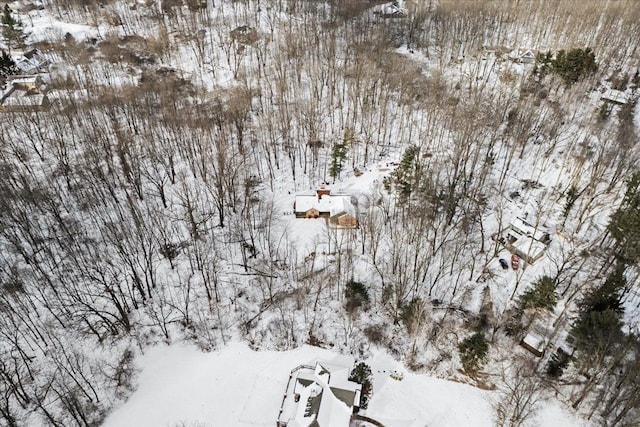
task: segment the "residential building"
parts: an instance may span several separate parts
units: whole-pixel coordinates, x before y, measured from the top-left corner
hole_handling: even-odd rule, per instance
[[[498,240],[506,249],[515,254],[528,263],[532,264],[543,256],[551,240],[550,234],[541,226],[534,226],[521,217],[516,217],[506,229],[502,231]]]
[[[313,193],[296,195],[294,206],[294,213],[297,218],[326,218],[330,226],[338,228],[355,228],[358,224],[355,208],[351,202],[351,196],[344,194],[331,194],[331,190],[324,183]]]
[[[349,357],[342,357],[331,361],[319,361],[309,365],[301,365],[292,370],[276,424],[277,427],[348,427],[352,416],[359,408],[362,386],[348,379],[353,363],[353,359]]]

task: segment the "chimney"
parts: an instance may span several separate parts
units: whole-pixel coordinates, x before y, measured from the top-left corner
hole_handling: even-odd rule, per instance
[[[325,187],[327,186],[323,183],[320,186],[320,188],[316,190],[318,201],[325,195],[330,195],[331,190]]]

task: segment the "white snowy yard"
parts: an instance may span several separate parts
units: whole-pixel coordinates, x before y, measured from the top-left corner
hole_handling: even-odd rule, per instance
[[[104,427],[221,426],[274,426],[291,369],[315,359],[332,359],[337,353],[306,345],[294,350],[284,352],[266,351],[255,352],[242,343],[232,343],[219,351],[205,354],[194,346],[175,345],[154,347],[136,361],[141,368],[137,390],[123,406],[115,410],[106,420]],[[374,375],[374,395],[365,414],[378,420],[388,427],[431,426],[492,426],[492,393],[463,384],[409,373],[386,353],[378,350],[369,361]],[[544,408],[529,425],[537,425],[565,427],[582,425],[554,403]],[[404,379],[400,381],[389,378],[391,371],[404,372]]]

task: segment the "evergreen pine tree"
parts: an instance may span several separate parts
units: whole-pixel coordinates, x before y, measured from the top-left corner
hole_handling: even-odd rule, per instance
[[[597,65],[595,59],[595,53],[589,48],[584,49],[576,48],[567,52],[563,50],[558,51],[555,58],[552,63],[552,69],[557,74],[568,84],[572,84],[597,70]]]
[[[333,145],[332,152],[332,160],[329,173],[333,180],[340,176],[347,153],[349,147],[355,138],[351,129],[347,129],[344,134],[342,141],[338,142]]]
[[[363,362],[359,362],[354,368],[350,374],[349,380],[356,382],[362,385],[360,406],[362,409],[366,409],[372,394],[372,380],[371,382],[372,374],[371,369],[368,365]]]
[[[2,50],[0,54],[0,80],[8,76],[13,75],[18,73],[18,69],[15,62],[12,58],[6,51]]]
[[[420,166],[418,162],[419,148],[414,145],[410,145],[405,151],[399,165],[396,170],[392,173],[390,178],[385,180],[385,188],[389,191],[394,190],[397,192],[399,199],[402,203],[406,203],[418,185],[418,181]]]
[[[537,280],[530,289],[529,289],[519,298],[523,309],[535,309],[552,310],[555,306],[559,295],[556,292],[556,285],[553,279],[548,276],[543,276]]]
[[[489,346],[483,333],[478,332],[462,341],[458,346],[461,362],[466,372],[473,372],[480,368],[486,361]]]
[[[626,280],[624,276],[625,265],[618,265],[604,283],[589,293],[580,303],[579,315],[573,324],[569,333],[569,341],[575,348],[578,354],[578,360],[586,366],[590,366],[593,360],[612,353],[617,345],[623,340],[624,336],[622,329],[622,315],[623,309],[621,301],[621,293],[626,284]]]
[[[581,308],[582,312],[591,311],[603,312],[609,310],[621,314],[623,310],[621,299],[621,294],[627,283],[624,273],[625,268],[623,264],[617,266],[615,270],[609,275],[603,284],[589,293],[581,302]]]
[[[612,216],[608,226],[608,230],[617,243],[616,254],[619,260],[624,263],[635,264],[640,258],[640,172],[635,172],[628,181],[628,185],[626,193],[622,203],[618,210]]]
[[[345,290],[345,301],[346,299],[345,308],[348,313],[353,314],[357,308],[363,307],[366,309],[369,303],[370,299],[366,287],[363,283],[354,281],[353,278],[346,283]]]

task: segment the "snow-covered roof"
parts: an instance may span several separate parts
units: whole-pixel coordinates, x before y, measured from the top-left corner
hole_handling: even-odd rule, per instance
[[[29,94],[28,91],[17,89],[12,91],[9,95],[4,98],[2,102],[2,107],[7,109],[18,108],[39,107],[45,105],[46,96],[41,93],[33,94]]]
[[[295,204],[295,208],[296,212],[305,212],[310,209],[315,208],[317,209],[318,203],[317,196],[314,194],[309,194],[305,195],[296,195]]]
[[[360,397],[361,385],[348,380],[350,369],[353,364],[353,359],[349,358],[349,363],[342,359],[337,359],[330,361],[316,361],[315,365],[303,365],[297,368],[292,374],[278,421],[286,423],[287,427],[308,427],[315,423],[321,427],[327,426],[332,427],[349,426],[353,406],[359,402]],[[344,396],[348,396],[347,401]]]
[[[41,80],[40,76],[36,75],[21,75],[19,76],[12,76],[16,78],[6,79],[12,84],[18,85],[35,86],[39,84]]]
[[[378,14],[384,17],[404,17],[405,13],[402,9],[398,4],[394,2],[382,4],[376,6],[372,9],[375,14]]]
[[[546,227],[540,225],[534,226],[526,220],[526,215],[523,217],[516,217],[504,231],[503,240],[501,240],[507,249],[521,257],[528,263],[532,263],[542,257],[548,246],[551,240],[549,233]]]
[[[544,351],[545,339],[543,336],[536,332],[532,331],[527,334],[523,339],[523,343],[527,344],[530,347],[540,352]]]
[[[319,198],[316,194],[305,194],[301,195],[297,195],[295,201],[295,212],[304,212],[314,208],[323,213],[328,213],[332,216],[339,213],[345,212],[351,215],[355,216],[355,209],[351,203],[349,195],[341,194],[326,194]]]
[[[546,249],[546,245],[537,240],[530,237],[525,236],[512,243],[511,245],[515,250],[515,252],[520,254],[525,255],[528,262],[532,262],[536,260],[543,254]]]
[[[602,94],[601,99],[603,100],[613,102],[619,104],[627,104],[627,95],[623,92],[618,90],[612,89],[608,89]]]
[[[536,240],[540,241],[544,239],[544,235],[548,233],[546,230],[539,226],[535,227],[524,219],[520,217],[516,217],[510,224],[512,230],[516,231],[520,233],[525,236],[530,237]]]
[[[515,49],[511,51],[508,55],[509,58],[513,60],[521,60],[534,61],[536,58],[536,54],[530,49],[524,49],[520,48],[522,49]]]
[[[37,49],[33,49],[29,51],[24,53],[16,59],[16,65],[22,72],[27,73],[32,73],[42,69],[49,65],[49,61],[42,56],[41,52]]]

